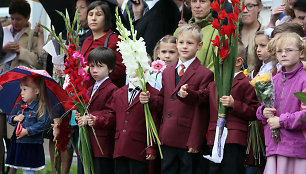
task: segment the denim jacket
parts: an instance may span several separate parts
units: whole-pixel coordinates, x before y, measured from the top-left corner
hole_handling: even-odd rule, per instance
[[[15,127],[14,134],[16,131],[16,129],[18,122],[13,121],[14,117],[20,115],[18,114],[23,114],[25,117],[22,123],[23,128],[27,129],[28,133],[28,135],[16,140],[16,143],[25,143],[38,144],[42,144],[43,142],[43,131],[48,128],[50,124],[50,120],[48,112],[46,111],[45,115],[40,118],[37,117],[39,117],[36,113],[38,109],[39,105],[39,101],[38,100],[34,100],[30,105],[25,108],[23,112],[22,113],[21,105],[25,105],[26,103],[22,101],[18,102],[12,112],[8,117],[8,123]]]

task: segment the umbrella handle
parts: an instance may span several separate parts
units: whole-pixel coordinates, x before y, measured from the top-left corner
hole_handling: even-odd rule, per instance
[[[16,130],[16,135],[18,136],[21,132],[23,128],[21,122],[18,122],[18,124]]]

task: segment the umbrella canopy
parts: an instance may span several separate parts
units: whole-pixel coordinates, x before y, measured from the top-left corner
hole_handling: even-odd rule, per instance
[[[21,66],[14,69],[5,73],[0,76],[0,84],[2,89],[0,91],[0,109],[4,112],[9,115],[17,103],[21,100],[19,82],[23,77],[31,75],[42,75],[44,78],[50,102],[53,118],[57,118],[63,115],[66,111],[71,108],[65,108],[64,104],[68,96],[65,90],[63,90],[61,86],[54,80],[51,77],[46,71],[42,70],[35,70],[25,67]]]

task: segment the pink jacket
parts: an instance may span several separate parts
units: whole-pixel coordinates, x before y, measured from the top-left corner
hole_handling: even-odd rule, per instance
[[[273,77],[275,92],[275,102],[274,106],[276,109],[276,115],[280,117],[279,121],[280,125],[280,142],[277,143],[273,141],[272,132],[269,127],[267,123],[267,119],[262,114],[264,104],[260,106],[257,111],[257,118],[263,122],[264,128],[265,137],[266,153],[267,156],[276,155],[280,155],[288,157],[302,158],[306,158],[306,139],[303,134],[303,132],[306,128],[306,120],[298,121],[302,117],[306,116],[306,110],[301,110],[301,101],[297,99],[294,95],[295,92],[299,92],[303,91],[306,87],[306,71],[302,69],[304,68],[301,62],[296,69],[290,72],[285,72],[284,66],[281,72]]]

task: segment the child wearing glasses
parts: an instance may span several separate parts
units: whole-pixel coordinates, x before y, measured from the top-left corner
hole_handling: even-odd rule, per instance
[[[306,139],[303,134],[303,132],[306,128],[306,120],[299,121],[299,119],[306,115],[306,111],[300,109],[301,105],[301,101],[294,96],[294,93],[303,91],[306,87],[306,72],[303,68],[301,61],[304,57],[304,52],[306,43],[295,33],[286,33],[284,34],[272,39],[271,41],[275,41],[276,58],[282,66],[280,73],[279,73],[273,77],[273,81],[275,90],[275,102],[273,108],[269,108],[262,104],[257,111],[257,118],[262,121],[264,127],[266,151],[267,161],[264,173],[268,174],[279,174],[292,173],[299,174],[305,173],[306,167]],[[272,132],[273,129],[279,129],[280,142],[273,141]]]

